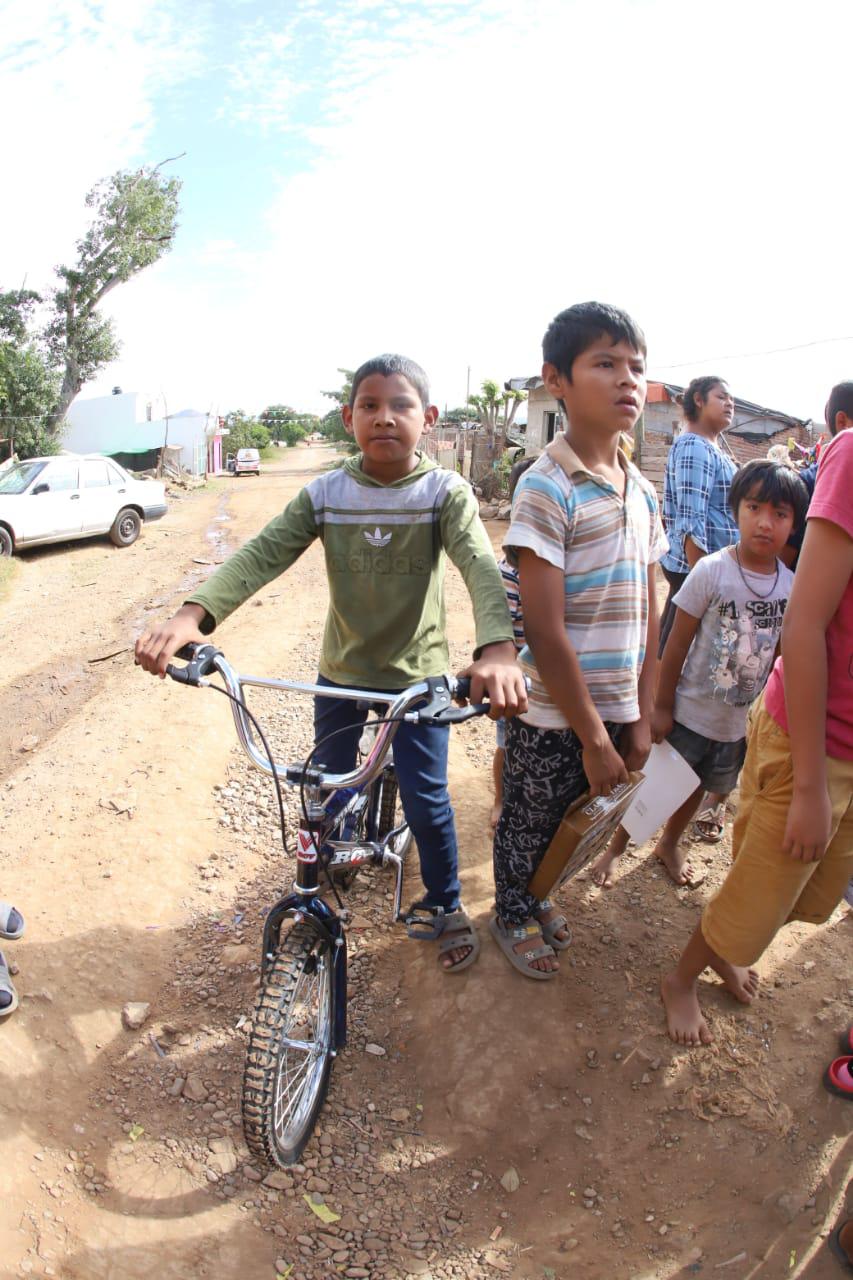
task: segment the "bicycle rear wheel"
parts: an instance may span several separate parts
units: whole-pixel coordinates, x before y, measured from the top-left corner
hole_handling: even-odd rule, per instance
[[[334,1015],[333,947],[310,918],[288,930],[261,984],[256,1001],[243,1078],[242,1111],[244,1132],[250,1152],[268,1163],[282,1168],[297,1162],[310,1137],[327,1090],[332,1062]]]

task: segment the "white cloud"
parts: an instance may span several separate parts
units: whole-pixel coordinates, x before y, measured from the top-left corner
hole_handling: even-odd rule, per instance
[[[9,185],[0,210],[0,284],[18,285],[23,270],[31,271],[31,288],[46,284],[51,264],[72,255],[74,242],[85,226],[84,196],[96,181],[119,168],[130,167],[144,158],[145,142],[153,126],[158,100],[169,87],[198,72],[205,6],[198,5],[191,30],[180,27],[180,7],[164,0],[135,0],[130,6],[122,0],[7,0],[2,9],[3,53],[0,62],[0,116],[3,120],[3,166]]]
[[[346,56],[362,68],[356,88],[332,96],[338,122],[314,132],[320,151],[312,170],[289,180],[269,213],[270,249],[231,316],[235,327],[251,334],[242,353],[242,366],[264,398],[313,399],[316,387],[335,383],[334,369],[388,347],[406,350],[429,368],[439,400],[460,401],[470,363],[473,381],[535,371],[539,340],[551,315],[570,302],[595,295],[628,307],[647,328],[652,366],[720,351],[752,350],[814,337],[818,295],[829,332],[847,332],[845,298],[835,290],[838,248],[850,178],[835,156],[845,118],[843,92],[825,88],[823,104],[788,91],[804,56],[826,56],[821,23],[804,32],[776,5],[773,75],[761,58],[769,9],[715,6],[715,26],[699,21],[680,5],[662,3],[596,8],[539,2],[514,19],[500,15],[436,49],[441,31],[396,58],[356,39]],[[777,362],[730,362],[744,393],[807,413],[821,403],[824,389],[810,391],[810,362],[788,360],[783,380]],[[819,218],[814,194],[832,173],[842,213]]]
[[[847,59],[853,14],[844,0],[814,0],[807,15],[789,0],[685,4],[669,0],[616,0],[606,7],[555,0],[421,6],[398,2],[396,15],[364,0],[341,0],[333,7],[309,2],[288,7],[289,19],[235,28],[228,110],[260,129],[298,131],[314,148],[307,168],[293,176],[282,169],[280,190],[266,212],[266,238],[249,242],[239,224],[224,226],[217,240],[196,247],[180,237],[171,257],[111,297],[125,351],[102,384],[169,386],[170,402],[253,408],[275,400],[323,409],[319,388],[337,384],[336,369],[387,348],[403,350],[426,365],[439,403],[462,401],[469,364],[472,382],[535,372],[541,335],[553,313],[572,302],[593,296],[625,306],[645,325],[652,367],[681,382],[702,369],[702,356],[759,351],[849,332],[847,226],[853,177],[847,164]],[[742,395],[797,413],[818,413],[827,385],[853,369],[853,344],[830,344],[784,355],[726,361],[723,371]],[[92,139],[85,152],[90,175],[110,172],[106,153],[145,133],[153,111],[147,76],[130,77],[128,100],[107,80],[106,136]],[[44,125],[44,151],[65,181],[86,188],[74,159],[63,159]],[[138,48],[149,71],[157,60],[136,19],[123,35],[131,62]],[[303,65],[306,23],[327,42]],[[65,200],[52,230],[67,232],[70,204]],[[53,119],[61,118],[61,93],[52,89]],[[66,2],[82,19],[96,6]]]

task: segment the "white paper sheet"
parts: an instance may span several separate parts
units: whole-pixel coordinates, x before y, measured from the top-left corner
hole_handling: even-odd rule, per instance
[[[698,776],[679,753],[667,743],[653,744],[648,760],[643,766],[644,780],[623,817],[621,822],[637,845],[645,843],[681,805],[700,783]]]

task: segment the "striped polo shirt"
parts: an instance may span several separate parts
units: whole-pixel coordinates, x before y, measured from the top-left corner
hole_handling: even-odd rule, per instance
[[[520,480],[514,498],[511,522],[504,546],[508,561],[516,565],[518,549],[527,548],[563,572],[565,588],[565,627],[601,719],[625,724],[639,719],[638,678],[644,657],[648,607],[647,568],[661,558],[668,548],[653,487],[620,451],[618,459],[627,476],[624,499],[606,479],[590,471],[578,458],[565,436],[558,436]],[[532,685],[526,722],[549,729],[570,727],[540,680],[529,644],[519,657]]]

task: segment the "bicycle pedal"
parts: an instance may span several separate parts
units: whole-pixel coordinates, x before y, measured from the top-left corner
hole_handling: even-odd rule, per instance
[[[444,922],[445,912],[442,907],[429,908],[423,907],[414,907],[405,913],[401,913],[400,918],[406,927],[407,936],[413,940],[426,941],[435,941],[441,936],[444,930]]]

